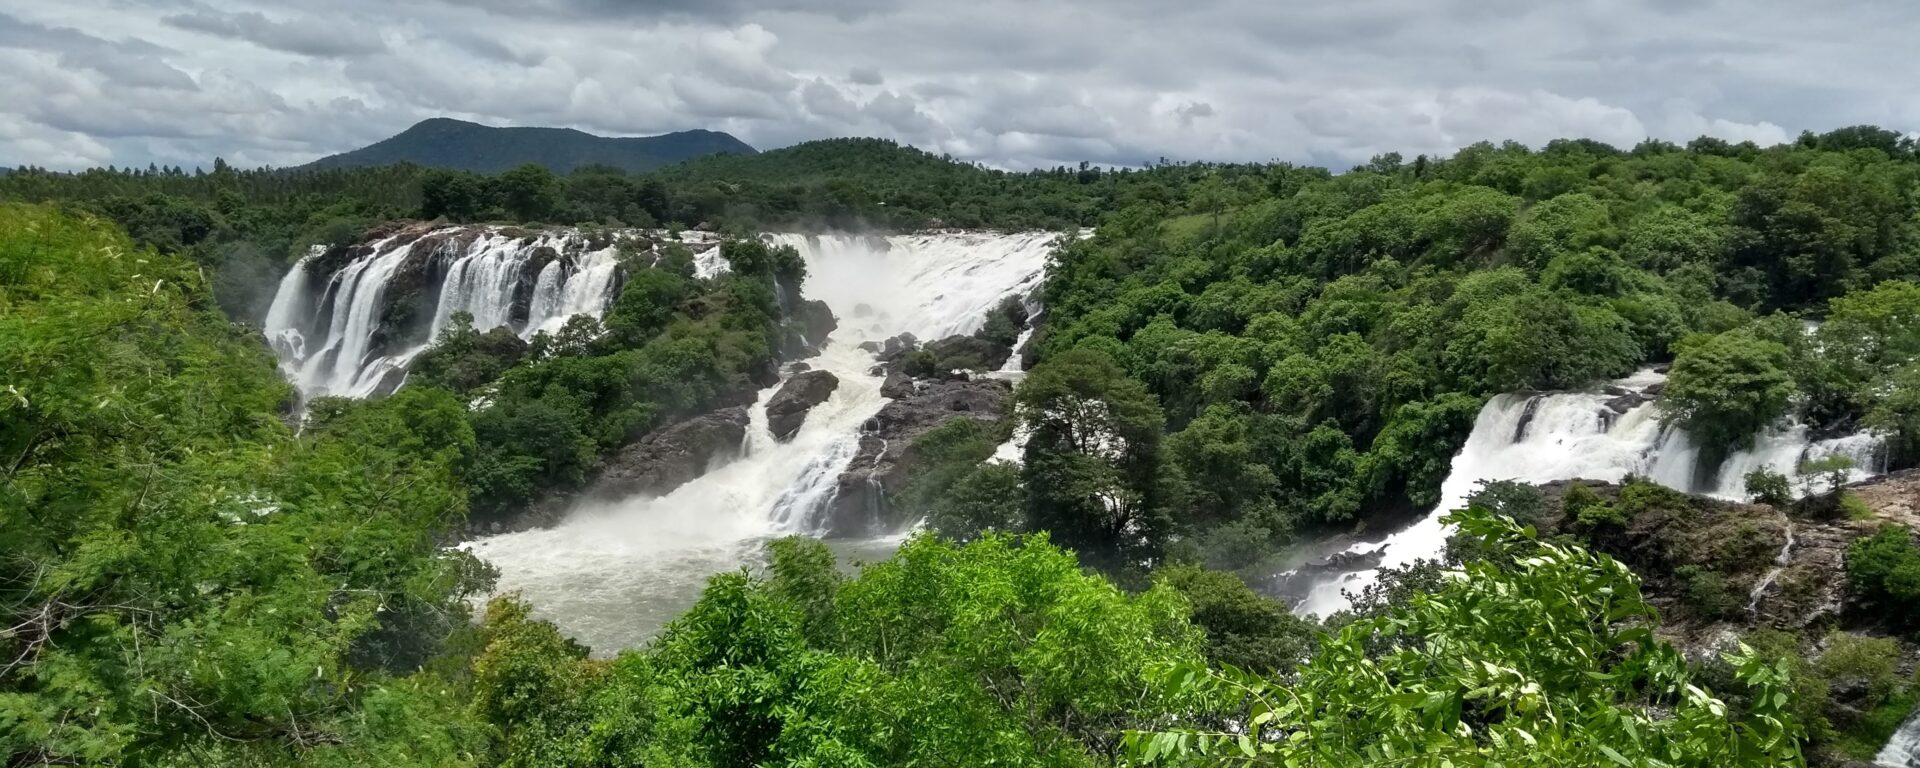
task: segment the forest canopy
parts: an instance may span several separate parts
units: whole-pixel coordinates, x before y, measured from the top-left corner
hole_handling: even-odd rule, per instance
[[[942,764],[1074,765],[1319,761],[1335,765],[1420,755],[1462,764],[1793,765],[1823,725],[1802,707],[1804,671],[1735,647],[1710,669],[1664,644],[1638,578],[1597,543],[1551,539],[1494,513],[1539,516],[1517,489],[1477,497],[1447,569],[1396,575],[1358,610],[1326,622],[1298,618],[1242,581],[1288,544],[1426,511],[1486,399],[1503,392],[1591,387],[1651,364],[1672,366],[1661,416],[1724,457],[1785,417],[1828,435],[1879,429],[1895,468],[1920,462],[1920,167],[1911,141],[1889,131],[1855,127],[1769,148],[1718,141],[1472,145],[1447,158],[1385,156],[1341,173],[1277,163],[995,171],[875,140],[837,140],[632,174],[587,167],[561,177],[533,165],[490,176],[397,167],[329,171],[108,169],[66,175],[25,168],[0,181],[0,569],[0,749],[14,765],[865,765]],[[982,464],[1011,423],[936,429],[909,501],[933,528],[852,577],[815,541],[772,541],[766,570],[716,575],[701,602],[647,646],[597,658],[510,596],[473,610],[493,581],[484,564],[445,544],[473,520],[579,488],[591,463],[638,433],[765,386],[806,271],[793,252],[736,239],[732,274],[698,279],[681,253],[629,276],[607,314],[529,343],[455,321],[391,398],[315,402],[303,426],[255,328],[275,280],[302,254],[393,218],[550,225],[770,228],[1096,228],[1053,254],[1030,373],[1014,395],[1023,462]],[[1911,591],[1912,539],[1892,528],[1850,549],[1847,578],[1884,611]],[[1669,494],[1643,482],[1612,501],[1568,490],[1574,524],[1600,526]]]

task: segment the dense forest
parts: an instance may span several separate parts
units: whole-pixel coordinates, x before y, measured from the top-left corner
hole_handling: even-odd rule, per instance
[[[756,150],[728,134],[701,130],[686,131],[646,137],[601,137],[571,129],[528,127],[495,127],[447,118],[434,118],[423,121],[392,137],[358,149],[321,158],[302,168],[319,169],[382,166],[409,163],[425,167],[478,172],[503,172],[528,162],[564,174],[585,166],[599,165],[630,172],[651,170],[700,156],[722,153],[753,154]]]
[[[1169,201],[1183,181],[1227,169],[1175,165],[1142,171],[1088,168],[1012,173],[968,165],[879,139],[837,139],[811,142],[755,155],[715,155],[640,175],[604,165],[583,166],[563,176],[534,164],[491,175],[405,165],[364,168],[236,169],[217,159],[210,170],[155,167],[58,173],[28,167],[0,177],[0,199],[62,204],[116,221],[140,244],[183,254],[215,270],[215,295],[235,318],[256,322],[264,314],[276,279],[310,244],[345,244],[379,222],[409,217],[453,221],[712,229],[743,234],[766,230],[975,228],[1046,229],[1093,226],[1111,209],[1137,198]]]
[[[1213,765],[1776,766],[1871,756],[1916,694],[1895,672],[1920,563],[1910,532],[1891,526],[1847,546],[1848,622],[1881,637],[1825,640],[1756,631],[1718,654],[1681,654],[1661,627],[1717,611],[1711,580],[1772,555],[1750,547],[1668,574],[1632,536],[1648,515],[1706,515],[1684,496],[1637,480],[1604,492],[1489,486],[1458,514],[1450,561],[1397,572],[1326,621],[1296,618],[1238,577],[1301,538],[1393,520],[1437,503],[1439,484],[1487,397],[1505,391],[1586,387],[1654,362],[1672,365],[1664,415],[1722,457],[1784,417],[1832,434],[1870,427],[1886,434],[1895,468],[1920,458],[1920,157],[1898,133],[1857,127],[1768,148],[1709,140],[1618,149],[1587,141],[1471,146],[1448,158],[1386,156],[1340,174],[1282,164],[996,172],[873,140],[823,141],[754,156],[712,157],[640,176],[596,168],[558,176],[534,166],[489,176],[401,167],[343,170],[13,172],[1,183],[0,269],[0,748],[11,765]],[[386,399],[318,401],[298,431],[286,423],[293,396],[254,330],[272,282],[312,245],[339,244],[394,218],[752,229],[814,226],[1096,228],[1088,239],[1063,238],[1041,298],[1048,311],[1015,410],[1028,437],[1023,464],[984,463],[1001,431],[964,420],[933,432],[909,513],[927,513],[931,530],[850,577],[817,541],[773,541],[766,570],[715,576],[702,601],[647,646],[596,659],[510,595],[473,610],[494,574],[446,541],[469,519],[576,485],[594,457],[666,418],[700,411],[757,383],[794,330],[781,309],[804,292],[805,270],[790,250],[732,241],[730,274],[702,280],[682,258],[631,273],[607,316],[531,342],[456,322],[418,362],[408,386]],[[1756,477],[1756,498],[1796,515],[1845,518],[1859,501],[1837,486],[1796,503],[1778,478]],[[1867,679],[1872,713],[1852,719],[1837,690]],[[1645,591],[1677,585],[1681,612],[1664,617]]]
[[[1255,174],[1208,176],[1171,203],[1143,202],[1110,213],[1094,235],[1061,250],[1043,299],[1051,318],[1039,342],[1040,361],[1020,396],[1033,413],[1060,413],[1069,399],[1093,397],[1111,404],[1097,424],[1037,421],[1027,457],[1027,526],[1052,531],[1062,544],[1131,562],[1166,554],[1224,567],[1248,566],[1297,534],[1435,504],[1439,485],[1482,404],[1494,393],[1588,387],[1655,363],[1672,363],[1664,405],[1711,458],[1747,447],[1762,428],[1790,415],[1829,435],[1870,427],[1888,434],[1893,468],[1920,461],[1920,418],[1910,383],[1920,379],[1920,173],[1909,143],[1887,132],[1843,131],[1768,150],[1701,140],[1686,148],[1650,142],[1627,152],[1585,141],[1556,142],[1537,152],[1518,145],[1475,145],[1445,160],[1384,158],[1340,176],[1282,166]],[[1088,429],[1117,436],[1100,450],[1126,457],[1116,471],[1100,476],[1081,461]],[[1099,495],[1128,500],[1104,514],[1082,501]]]

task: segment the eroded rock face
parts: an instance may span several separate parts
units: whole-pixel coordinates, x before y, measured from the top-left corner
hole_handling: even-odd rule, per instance
[[[911,447],[915,438],[955,417],[994,422],[1008,415],[1012,404],[1012,388],[1009,382],[994,380],[912,382],[909,378],[905,385],[908,390],[889,403],[863,427],[859,450],[839,479],[836,496],[824,522],[827,536],[852,537],[883,534],[911,521],[896,520],[889,500],[902,491],[917,462]]]
[[[926,344],[926,349],[934,355],[938,367],[943,370],[968,369],[979,371],[989,371],[997,369],[1014,353],[1012,347],[976,336],[953,336]]]
[[[749,422],[747,406],[735,406],[656,429],[602,462],[599,475],[589,491],[591,497],[610,500],[630,497],[663,495],[700,476],[718,459],[737,456],[744,439]]]
[[[798,302],[790,314],[792,322],[796,325],[803,350],[789,350],[789,357],[797,357],[800,351],[811,353],[818,352],[825,344],[829,335],[838,328],[838,322],[825,301],[813,300]]]
[[[839,379],[831,373],[823,370],[810,370],[793,375],[769,401],[766,407],[769,429],[775,439],[783,442],[792,438],[804,423],[808,413],[815,407],[826,401],[838,387]]]
[[[444,229],[429,231],[430,225],[416,225],[395,234],[395,243],[412,242],[412,247],[387,282],[382,295],[382,305],[376,339],[379,350],[389,350],[414,346],[431,341],[431,326],[448,264],[468,247],[477,236],[477,231],[469,229]]]
[[[548,265],[562,259],[561,254],[552,247],[543,246],[533,249],[529,257],[521,266],[518,277],[515,283],[509,317],[516,327],[522,327],[528,323],[535,291],[538,286],[538,277]]]

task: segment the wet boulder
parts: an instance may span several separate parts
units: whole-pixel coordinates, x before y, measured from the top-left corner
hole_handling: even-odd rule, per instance
[[[602,462],[589,495],[609,500],[640,496],[662,496],[700,476],[719,461],[737,456],[744,441],[749,422],[747,407],[735,406],[656,429]]]
[[[897,361],[918,348],[918,339],[911,333],[903,333],[888,339],[883,342],[864,342],[858,346],[862,350],[874,354],[883,363],[889,363]]]
[[[838,387],[839,379],[831,373],[823,370],[813,370],[797,374],[790,378],[769,401],[766,407],[769,429],[776,440],[785,441],[791,439],[804,423],[809,412],[815,407],[825,402]]]
[[[514,286],[510,309],[509,319],[517,327],[525,326],[529,322],[534,295],[538,287],[538,276],[551,264],[562,260],[562,255],[552,247],[540,246],[533,249],[526,260],[521,264]]]
[[[823,524],[828,536],[853,537],[886,533],[908,524],[893,507],[892,500],[904,490],[919,462],[911,446],[917,437],[957,417],[996,422],[1006,416],[1012,408],[1012,386],[1003,380],[921,382],[914,390],[888,404],[864,425],[859,449],[838,480],[836,492]]]
[[[814,354],[824,347],[828,338],[838,327],[838,321],[827,304],[818,300],[803,300],[796,303],[788,314],[788,320],[782,352],[785,357],[796,358]]]
[[[831,310],[823,300],[807,300],[797,306],[793,314],[795,319],[800,323],[803,336],[809,346],[816,349],[824,345],[829,335],[838,328],[838,322]]]
[[[1013,353],[1012,345],[977,336],[953,336],[927,344],[925,349],[932,354],[935,375],[955,370],[991,371],[999,369]]]

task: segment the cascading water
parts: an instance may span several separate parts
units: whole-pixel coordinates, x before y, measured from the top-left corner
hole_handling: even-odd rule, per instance
[[[458,312],[469,313],[480,332],[505,325],[526,339],[537,333],[558,331],[574,315],[601,316],[614,296],[620,269],[613,237],[593,237],[571,230],[531,234],[484,227],[419,225],[354,248],[360,252],[328,274],[315,274],[314,266],[326,259],[329,251],[318,247],[292,268],[282,280],[263,326],[285,373],[306,400],[325,395],[367,397],[395,388],[408,363],[431,343]],[[431,319],[415,334],[394,326],[390,312],[419,300],[432,301]],[[682,240],[705,250],[695,258],[710,273],[717,270],[718,247],[712,235],[689,233]],[[659,239],[660,233],[633,231],[621,234]]]
[[[1909,718],[1876,755],[1874,764],[1888,768],[1920,768],[1920,711]]]
[[[857,345],[906,332],[926,341],[974,331],[1005,296],[1026,294],[1041,281],[1054,236],[1044,233],[1005,235],[964,233],[884,237],[773,235],[769,240],[798,249],[808,266],[805,294],[827,302],[841,322],[819,355],[806,361],[812,369],[832,372],[841,382],[826,402],[812,409],[790,442],[774,441],[766,428],[765,405],[779,385],[763,391],[753,406],[741,456],[662,496],[580,507],[556,528],[507,534],[469,542],[469,550],[500,569],[500,590],[521,592],[541,615],[604,655],[642,643],[697,600],[710,575],[757,562],[764,542],[771,537],[818,530],[818,515],[832,500],[837,480],[857,452],[863,426],[887,401],[872,370],[876,359]],[[830,543],[846,557],[884,557],[900,538]]]
[[[1406,566],[1417,560],[1439,558],[1450,530],[1440,520],[1446,512],[1463,506],[1481,481],[1508,480],[1539,483],[1580,478],[1612,483],[1634,473],[1676,489],[1729,499],[1744,499],[1744,474],[1764,466],[1796,479],[1801,462],[1839,453],[1855,460],[1854,479],[1862,479],[1878,471],[1879,440],[1866,434],[1812,442],[1803,426],[1793,425],[1768,430],[1757,438],[1754,448],[1729,457],[1714,477],[1701,479],[1697,464],[1698,451],[1681,430],[1663,427],[1651,397],[1624,407],[1624,413],[1608,406],[1619,397],[1601,392],[1499,395],[1484,407],[1441,488],[1441,502],[1428,516],[1377,544],[1357,544],[1347,552],[1358,555],[1380,554],[1378,567],[1332,574],[1316,580],[1295,610],[1302,614],[1326,615],[1349,605],[1343,591],[1358,592],[1377,580],[1378,569]],[[1664,381],[1664,375],[1644,370],[1614,383],[1606,390],[1640,392]]]
[[[1781,549],[1775,558],[1773,567],[1759,579],[1750,591],[1750,598],[1745,610],[1750,615],[1754,614],[1767,591],[1777,580],[1791,562],[1793,550],[1796,544],[1796,530],[1791,519],[1782,514],[1785,533],[1785,540]]]

